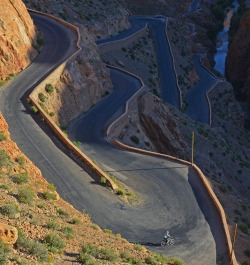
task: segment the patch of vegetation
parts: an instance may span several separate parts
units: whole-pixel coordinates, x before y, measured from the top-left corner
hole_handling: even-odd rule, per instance
[[[63,240],[58,236],[55,234],[51,233],[47,235],[46,235],[44,239],[44,242],[47,246],[50,252],[51,251],[53,253],[57,253],[61,251],[65,246],[65,244]]]
[[[41,261],[47,261],[48,257],[48,251],[46,247],[41,243],[31,240],[29,240],[25,234],[18,228],[18,238],[15,244],[17,248],[21,249],[20,250],[29,252],[32,255],[37,258]]]
[[[62,209],[58,209],[57,211],[59,215],[63,218],[68,217],[69,214]]]
[[[72,239],[74,234],[74,229],[73,228],[69,226],[66,226],[62,228],[61,231],[62,232],[66,235],[67,239]]]
[[[19,206],[13,203],[11,203],[3,205],[0,209],[0,213],[3,215],[8,216],[10,218],[15,218],[18,213],[19,215],[20,211]]]
[[[38,96],[40,100],[40,101],[45,102],[46,98],[44,94],[43,93],[39,93]]]
[[[73,141],[73,144],[78,148],[80,148],[81,142],[79,141]]]
[[[46,226],[48,227],[46,228],[53,230],[57,230],[59,228],[59,224],[53,221],[48,221]]]
[[[48,189],[51,190],[55,191],[56,189],[55,185],[53,183],[49,183],[47,186]]]
[[[22,168],[24,166],[25,162],[25,158],[23,156],[18,156],[20,157],[17,157],[16,161]]]
[[[5,265],[8,264],[8,256],[11,250],[9,246],[1,240],[0,241],[0,263],[1,265]]]
[[[134,244],[134,249],[138,251],[142,251],[143,249],[143,247],[139,244]]]
[[[238,227],[243,233],[248,234],[248,228],[247,224],[239,224]]]
[[[23,203],[30,204],[30,206],[33,202],[35,194],[33,190],[31,188],[27,187],[24,187],[19,189],[18,197],[18,201]]]
[[[3,141],[4,141],[8,138],[7,137],[2,130],[1,132],[0,130],[0,142]]]
[[[5,150],[0,149],[0,168],[4,166],[7,166],[8,165],[10,161],[10,157],[9,156],[5,151]]]
[[[21,173],[16,175],[13,175],[12,178],[13,182],[17,184],[23,184],[28,182],[29,180],[28,174],[26,171],[25,173]]]
[[[39,111],[38,111],[37,107],[33,106],[31,106],[30,109],[34,114],[38,114]]]
[[[132,141],[136,144],[139,144],[139,138],[135,135],[134,135],[130,137],[131,141]]]
[[[73,218],[70,222],[72,224],[78,225],[82,224],[81,220],[77,218]]]
[[[3,184],[2,183],[1,188],[5,190],[9,190],[9,186],[7,184]]]
[[[43,199],[48,200],[56,200],[57,199],[57,195],[54,193],[47,191],[46,191],[41,194]]]
[[[54,88],[52,84],[46,84],[45,89],[47,93],[51,94],[54,90]]]
[[[186,265],[186,263],[182,260],[176,257],[174,257],[170,259],[170,263],[171,262],[175,265]]]
[[[103,229],[103,232],[108,234],[112,234],[112,230],[107,229]]]

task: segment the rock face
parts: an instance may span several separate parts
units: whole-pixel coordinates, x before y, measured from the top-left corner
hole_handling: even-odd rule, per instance
[[[228,54],[226,60],[226,74],[228,79],[233,85],[235,90],[239,92],[243,92],[247,96],[248,106],[249,111],[250,109],[250,51],[250,9],[244,15],[241,20],[239,29],[234,38],[229,48]]]
[[[146,133],[150,140],[154,145],[157,151],[161,153],[167,153],[167,154],[179,157],[183,157],[185,153],[185,149],[186,145],[182,138],[182,136],[176,121],[172,114],[170,112],[166,105],[163,104],[157,97],[153,96],[149,93],[145,93],[139,100],[138,106],[139,108],[139,115],[140,121]]]
[[[16,241],[18,237],[18,233],[17,229],[11,226],[1,223],[0,224],[0,239],[5,243],[10,244],[14,244]]]
[[[55,113],[53,119],[64,126],[71,120],[77,117],[82,113],[86,111],[105,95],[111,91],[113,87],[110,80],[109,73],[99,55],[98,49],[93,37],[84,26],[78,25],[81,37],[80,45],[82,50],[77,57],[72,59],[67,65],[63,72],[52,85],[57,88],[54,92],[49,94],[44,90],[44,94],[46,95],[46,99],[44,103],[46,109],[50,112]]]
[[[28,66],[37,54],[36,50],[32,46],[33,43],[35,43],[36,33],[34,25],[32,20],[27,11],[25,6],[21,0],[1,0],[0,17],[0,80],[4,80],[12,73],[18,72]]]

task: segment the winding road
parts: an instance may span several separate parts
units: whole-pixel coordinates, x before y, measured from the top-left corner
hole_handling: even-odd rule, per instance
[[[39,122],[37,116],[30,115],[26,105],[25,100],[32,89],[61,62],[73,52],[76,40],[76,36],[69,29],[50,19],[39,15],[32,15],[35,23],[45,36],[46,42],[42,51],[31,65],[0,91],[0,109],[8,124],[12,138],[20,148],[41,170],[45,178],[50,182],[54,183],[60,196],[79,210],[85,209],[90,215],[92,220],[103,228],[107,228],[121,235],[131,242],[137,242],[158,253],[163,253],[169,256],[177,256],[185,260],[187,264],[200,265],[215,265],[218,257],[226,252],[225,240],[223,231],[218,213],[197,175],[192,168],[166,159],[136,153],[123,150],[112,145],[105,140],[104,133],[109,123],[117,117],[123,110],[125,101],[138,89],[138,81],[119,72],[111,71],[111,75],[115,90],[94,107],[87,114],[72,122],[69,128],[70,139],[82,142],[81,148],[91,159],[95,159],[102,168],[111,173],[142,195],[143,201],[141,205],[134,207],[125,204],[116,196],[105,188],[97,184],[85,170],[71,159],[71,155],[60,143],[47,126]],[[174,235],[176,242],[174,246],[162,248],[158,245],[167,229]]]

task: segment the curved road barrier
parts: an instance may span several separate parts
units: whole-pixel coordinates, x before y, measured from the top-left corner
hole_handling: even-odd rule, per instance
[[[101,55],[102,54],[118,49],[122,46],[126,46],[130,44],[130,42],[134,40],[134,41],[138,38],[143,36],[145,33],[148,25],[146,23],[145,27],[139,30],[133,34],[125,38],[120,40],[116,40],[99,44],[98,47],[100,51]]]
[[[78,38],[76,45],[78,50],[75,52],[55,69],[52,73],[35,88],[29,96],[32,103],[40,112],[40,113],[47,123],[55,133],[62,142],[87,164],[90,168],[94,169],[97,174],[101,177],[105,178],[113,190],[117,190],[117,186],[98,166],[73,144],[65,135],[62,131],[54,122],[50,117],[37,102],[37,96],[40,90],[44,89],[45,85],[55,79],[61,74],[67,63],[71,61],[71,59],[75,57],[82,49],[79,45],[80,39],[80,35],[79,30],[77,27],[51,15],[42,13],[37,11],[29,10],[31,12],[42,15],[46,16],[55,20],[76,31]]]
[[[226,237],[229,254],[231,257],[232,249],[232,243],[228,227],[224,210],[215,194],[210,185],[204,174],[202,172],[199,167],[194,164],[193,163],[193,167],[200,178],[206,189],[210,197],[217,209],[220,215],[222,224],[223,225],[224,231]],[[155,156],[164,157],[183,164],[190,166],[192,166],[191,162],[186,161],[172,156],[155,152],[143,150],[138,148],[128,146],[128,145],[122,143],[117,140],[114,140],[113,143],[118,146],[122,148],[136,152],[142,153]],[[232,265],[238,265],[235,255],[234,251],[233,250],[232,261]]]
[[[181,108],[183,104],[182,98],[182,95],[180,87],[178,82],[178,78],[175,66],[175,60],[173,54],[171,45],[167,32],[168,20],[170,19],[166,18],[166,23],[165,32],[167,40],[169,45],[170,53],[172,58],[173,64],[173,68],[176,78],[176,84],[179,91],[180,105]]]
[[[141,88],[126,102],[125,111],[123,114],[110,124],[106,132],[106,136],[108,140],[109,140],[117,135],[119,135],[124,126],[125,122],[126,120],[127,122],[128,114],[129,105],[130,105],[132,101],[136,100],[138,97],[143,91],[145,87],[144,83],[141,78],[123,69],[116,67],[108,65],[107,66],[112,69],[118,70],[139,80],[141,84]]]

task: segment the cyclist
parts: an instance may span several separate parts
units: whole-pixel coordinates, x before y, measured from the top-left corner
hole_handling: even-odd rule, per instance
[[[168,246],[169,242],[169,238],[170,238],[174,237],[170,235],[169,231],[168,230],[164,236],[165,241],[166,240]]]

